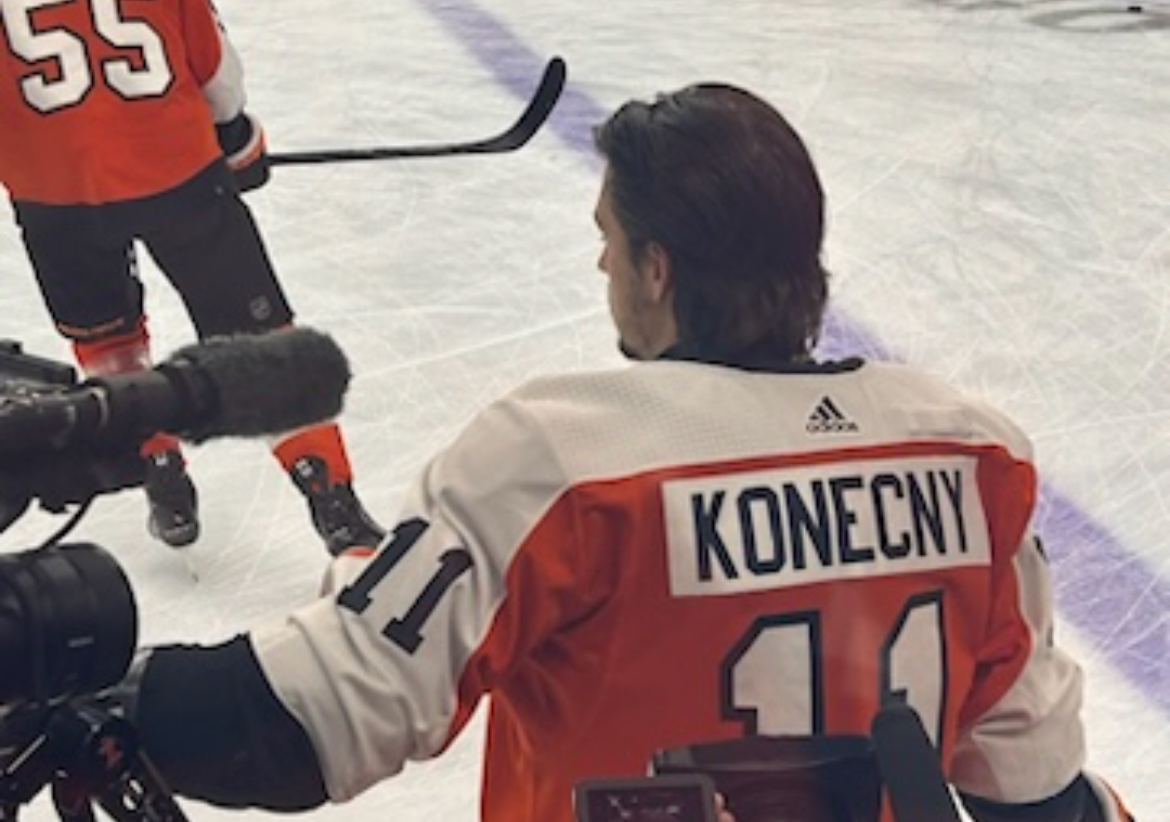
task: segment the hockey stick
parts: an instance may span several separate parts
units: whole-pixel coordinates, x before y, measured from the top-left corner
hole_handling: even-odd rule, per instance
[[[876,714],[871,727],[877,763],[886,787],[895,818],[899,822],[961,822],[936,752],[916,712],[902,701],[891,701]]]
[[[567,69],[565,61],[559,57],[553,57],[548,63],[538,86],[527,106],[513,125],[503,132],[488,138],[463,142],[443,143],[409,146],[360,149],[340,149],[269,154],[270,165],[298,165],[370,160],[415,158],[511,152],[523,146],[532,138],[547,119],[558,100],[564,87]]]

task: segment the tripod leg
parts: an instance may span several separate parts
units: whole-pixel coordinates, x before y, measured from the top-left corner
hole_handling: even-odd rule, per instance
[[[61,822],[96,822],[87,787],[82,782],[64,774],[53,778],[51,785],[51,797],[58,816]]]

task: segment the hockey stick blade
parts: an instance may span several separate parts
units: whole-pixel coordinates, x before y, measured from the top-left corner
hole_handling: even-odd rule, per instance
[[[460,155],[505,153],[521,148],[533,137],[548,118],[560,97],[566,81],[567,65],[561,57],[553,57],[548,63],[537,88],[525,109],[513,125],[501,133],[489,138],[460,142],[362,149],[340,149],[269,154],[269,161],[274,166],[315,164],[357,161],[455,156]]]

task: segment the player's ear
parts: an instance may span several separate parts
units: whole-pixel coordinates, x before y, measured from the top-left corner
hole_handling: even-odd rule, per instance
[[[643,269],[643,275],[648,287],[648,293],[656,303],[661,303],[667,300],[673,292],[674,282],[672,261],[668,250],[662,245],[655,241],[650,241],[643,252],[641,265]]]

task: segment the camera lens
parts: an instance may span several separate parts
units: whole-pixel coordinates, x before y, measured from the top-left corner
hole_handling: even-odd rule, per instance
[[[73,544],[0,556],[0,705],[52,700],[98,691],[121,680],[129,666],[137,643],[137,611],[131,587],[121,568],[106,551],[92,544]]]

